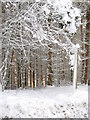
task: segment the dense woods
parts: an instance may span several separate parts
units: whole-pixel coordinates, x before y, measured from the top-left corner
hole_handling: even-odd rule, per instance
[[[70,32],[69,30],[70,24],[71,26],[72,21],[67,21],[63,19],[64,16],[60,13],[52,13],[55,12],[53,7],[47,4],[48,5],[47,9],[44,10],[45,5],[46,5],[44,1],[39,3],[40,2],[36,2],[32,1],[33,2],[0,2],[0,69],[0,81],[2,85],[5,89],[28,88],[44,87],[47,85],[56,86],[65,85],[69,85],[73,83],[73,67],[70,63],[70,59],[69,55],[73,55],[75,53],[68,51],[72,48],[68,47],[73,43],[74,45],[78,43],[80,46],[80,50],[79,48],[78,53],[77,60],[78,58],[77,67],[77,83],[83,83],[87,84],[88,80],[90,81],[90,75],[88,75],[88,71],[90,71],[90,17],[90,6],[85,3],[73,3],[73,7],[69,6],[69,11],[66,13],[70,20],[71,19],[70,15],[74,8],[75,7],[79,8],[81,11],[81,18],[79,18],[80,14],[75,16],[75,17],[77,32]],[[67,36],[71,41],[72,43],[68,43],[66,40]],[[78,27],[78,21],[80,22],[81,20],[81,24]],[[83,4],[83,8],[80,8],[80,4],[82,6]]]

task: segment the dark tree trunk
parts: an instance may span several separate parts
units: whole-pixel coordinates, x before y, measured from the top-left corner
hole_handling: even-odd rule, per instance
[[[89,44],[88,46],[89,42],[90,37],[89,39],[90,30],[89,32],[90,28],[90,6],[88,6],[87,11],[86,18],[87,22],[86,27],[86,40],[87,44],[85,45],[86,51],[86,58],[88,58],[89,52]],[[86,59],[86,63],[85,72],[85,84],[87,84],[88,76],[88,59]]]
[[[51,49],[51,45],[49,45],[49,70],[48,81],[48,85],[52,85],[52,77],[51,72],[52,74],[52,70],[51,63],[52,65],[51,57],[51,53],[52,55],[51,51],[50,47]]]

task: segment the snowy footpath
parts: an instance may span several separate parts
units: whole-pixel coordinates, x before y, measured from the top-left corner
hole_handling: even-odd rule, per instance
[[[4,117],[11,118],[87,118],[88,116],[88,86],[86,85],[80,85],[76,91],[74,92],[72,86],[51,87],[41,88],[43,89],[27,90],[7,90],[3,92],[0,92],[0,118],[6,118]]]

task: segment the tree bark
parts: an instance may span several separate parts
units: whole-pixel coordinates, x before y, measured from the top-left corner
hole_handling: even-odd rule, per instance
[[[51,56],[51,49],[50,51],[51,45],[49,45],[49,70],[48,81],[48,85],[52,85],[52,77],[51,72],[52,74],[52,70],[51,63],[52,65]]]
[[[86,59],[87,57],[86,61],[85,74],[85,84],[87,84],[88,76],[88,59],[89,51],[89,47],[88,43],[89,45],[90,34],[89,36],[90,32],[89,34],[90,30],[89,32],[90,28],[90,6],[88,6],[87,11],[86,18],[87,22],[86,27],[86,40],[87,44],[85,45],[86,51]]]
[[[82,26],[83,22],[83,18],[81,18],[81,23],[82,23],[80,27],[81,31],[81,36],[82,46],[82,50],[83,50],[85,45],[82,43],[84,42],[83,39],[84,35],[83,37],[83,24]],[[83,81],[84,77],[83,79],[84,73],[84,60],[82,60],[82,73],[81,82],[82,85]],[[84,58],[84,53],[82,53],[82,58]]]
[[[2,59],[2,39],[1,39],[0,40],[0,67],[1,69]],[[1,26],[2,22],[2,17],[0,17],[0,27],[0,32],[1,31],[2,28]],[[0,2],[0,16],[2,15],[2,6]],[[1,71],[0,73],[0,81],[1,83],[2,76],[1,75]],[[0,39],[1,37],[2,36],[2,32],[1,32],[0,33]]]

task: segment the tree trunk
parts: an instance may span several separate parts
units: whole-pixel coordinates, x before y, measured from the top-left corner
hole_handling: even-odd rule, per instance
[[[90,30],[89,32],[90,28],[90,5],[87,9],[86,20],[87,20],[86,29],[86,40],[87,44],[85,45],[86,51],[86,58],[88,58],[89,52],[89,47],[88,43],[89,45],[90,34],[89,36],[90,32],[89,34]],[[86,59],[86,63],[85,72],[85,84],[87,84],[88,76],[88,59]]]
[[[86,46],[82,43],[85,42],[82,40],[84,40],[83,36],[84,38],[83,34],[84,30],[83,32],[83,18],[81,18],[81,23],[82,23],[80,27],[81,31],[81,36],[82,46],[82,50],[84,50],[84,46]],[[81,84],[82,84],[84,80],[83,81],[84,77],[83,78],[84,75],[84,65],[85,67],[84,63],[85,63],[83,59],[82,61],[82,71]],[[84,58],[84,53],[82,53],[82,58]]]
[[[0,32],[0,66],[1,69],[2,61],[2,42],[1,35],[2,37],[2,32]],[[0,16],[2,15],[2,4],[0,2]],[[2,17],[0,17],[0,27],[0,31],[2,30],[1,23],[2,25]],[[0,70],[0,83],[2,82],[1,78],[2,80],[1,72]]]
[[[52,74],[52,70],[51,63],[52,65],[51,56],[51,45],[49,45],[49,70],[48,81],[48,85],[52,85],[52,77],[51,72]]]

